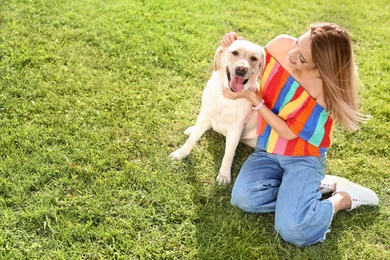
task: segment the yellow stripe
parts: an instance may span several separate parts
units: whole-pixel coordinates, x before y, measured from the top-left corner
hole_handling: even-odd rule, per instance
[[[278,116],[284,119],[286,119],[286,117],[294,111],[300,106],[302,105],[309,95],[306,91],[303,91],[299,97],[293,101],[292,101],[285,105],[283,109],[278,113]]]
[[[274,150],[279,136],[272,128],[269,136],[269,137],[267,149],[267,151],[272,153]]]
[[[265,79],[261,81],[261,91],[263,90],[264,86],[264,85],[268,79],[268,77],[273,68],[275,63],[275,59],[271,57],[271,58],[268,64],[267,65],[263,75],[263,79]]]

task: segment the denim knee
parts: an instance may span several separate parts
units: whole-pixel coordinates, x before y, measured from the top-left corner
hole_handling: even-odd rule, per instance
[[[302,223],[300,224],[293,222],[288,223],[284,222],[283,224],[279,224],[275,223],[275,228],[276,232],[280,235],[283,240],[294,245],[301,247],[312,245],[325,240],[326,235],[329,231],[329,225],[321,224],[316,225],[316,228],[313,228],[313,226]]]
[[[250,198],[249,193],[242,190],[238,191],[235,191],[235,189],[233,189],[231,197],[231,202],[230,200],[231,205],[235,206],[242,210],[243,211],[250,213],[256,213],[255,206],[256,205],[250,205],[253,204],[251,199]]]
[[[297,246],[302,247],[306,246],[310,244],[309,241],[304,238],[301,234],[300,229],[293,223],[289,223],[291,224],[283,224],[285,225],[279,227],[275,227],[276,232],[280,235],[283,240],[287,242]]]
[[[231,199],[231,204],[246,212],[251,213],[256,213],[275,212],[275,204],[276,200],[275,200],[277,192],[277,188],[272,185],[268,185],[270,187],[256,190],[251,190],[240,187],[235,186],[233,189]]]

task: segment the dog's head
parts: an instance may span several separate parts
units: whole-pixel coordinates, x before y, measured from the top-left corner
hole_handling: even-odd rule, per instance
[[[215,55],[214,64],[214,70],[220,74],[220,78],[223,82],[223,85],[230,88],[233,92],[240,92],[248,87],[255,91],[256,85],[255,83],[258,77],[262,75],[265,62],[265,54],[264,50],[261,46],[245,40],[236,40],[228,47],[219,47]]]

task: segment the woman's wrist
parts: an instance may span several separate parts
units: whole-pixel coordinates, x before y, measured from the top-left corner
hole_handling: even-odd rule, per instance
[[[259,99],[258,95],[254,92],[252,90],[247,98],[248,101],[252,104],[252,108],[257,111],[264,103],[264,100],[263,99]],[[255,108],[257,109],[254,109]]]
[[[261,99],[259,104],[255,106],[252,105],[252,109],[255,111],[257,111],[264,105],[264,101],[265,100]]]

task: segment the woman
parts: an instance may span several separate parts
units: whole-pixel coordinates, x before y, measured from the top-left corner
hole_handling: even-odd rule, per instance
[[[335,213],[344,209],[351,210],[362,205],[378,205],[378,197],[372,190],[338,177],[325,175],[325,153],[331,144],[334,124],[340,124],[351,132],[357,130],[359,122],[366,118],[357,112],[357,91],[354,59],[351,40],[347,31],[334,24],[324,23],[312,25],[309,31],[297,38],[285,35],[278,36],[266,45],[266,65],[261,83],[260,94],[247,90],[237,94],[226,88],[223,93],[226,98],[234,99],[246,98],[259,114],[258,131],[259,136],[256,148],[243,165],[233,187],[231,203],[244,211],[253,213],[266,212],[275,212],[275,229],[285,241],[300,246],[310,245],[324,240]],[[227,33],[220,44],[226,48],[234,41],[241,38],[235,33]],[[326,188],[331,188],[334,193],[329,199],[321,200],[322,196],[319,185]]]

